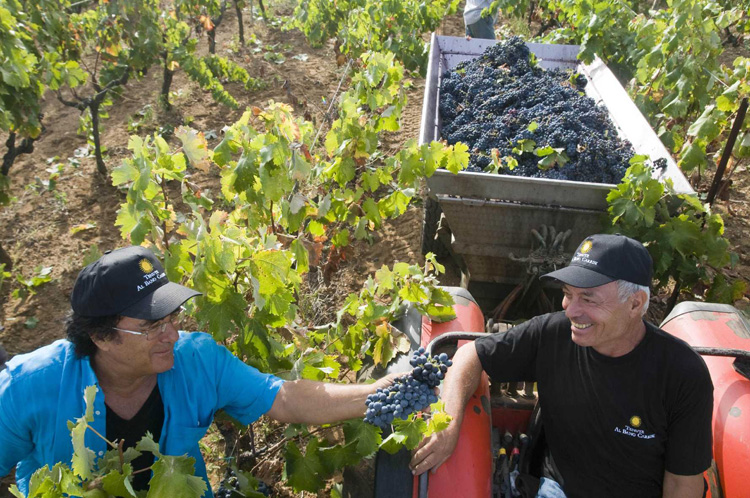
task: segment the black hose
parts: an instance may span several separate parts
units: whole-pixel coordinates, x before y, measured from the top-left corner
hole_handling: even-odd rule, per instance
[[[426,348],[426,353],[431,355],[433,350],[446,343],[453,343],[462,340],[473,340],[489,335],[484,332],[446,332],[431,341]]]
[[[707,356],[712,356],[731,357],[740,358],[744,360],[750,360],[750,351],[738,349],[717,348],[703,347],[693,347],[693,350],[702,355]]]

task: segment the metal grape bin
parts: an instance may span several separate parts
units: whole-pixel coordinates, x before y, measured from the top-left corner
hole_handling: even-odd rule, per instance
[[[573,230],[563,251],[571,251],[587,236],[602,230],[602,217],[607,211],[606,195],[614,185],[469,172],[455,174],[439,169],[427,182],[429,196],[442,210],[451,233],[451,251],[463,259],[472,282],[517,283],[523,280],[526,271],[522,264],[510,260],[510,255],[527,256],[532,247],[531,229],[543,225],[554,226],[558,231]],[[576,69],[589,80],[584,92],[599,104],[605,106],[621,137],[630,141],[636,153],[667,160],[668,166],[663,176],[671,178],[678,193],[695,193],[649,124],[614,75],[598,57],[590,65],[577,61],[579,46],[527,43],[544,69],[562,68]],[[440,82],[443,74],[463,61],[476,58],[497,41],[433,35],[432,35],[419,139],[420,145],[440,139],[441,121],[438,110]],[[429,200],[425,212],[424,237],[433,236],[437,227],[437,218],[429,218]]]

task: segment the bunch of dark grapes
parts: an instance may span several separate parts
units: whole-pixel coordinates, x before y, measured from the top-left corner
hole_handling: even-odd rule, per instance
[[[412,413],[423,409],[438,400],[434,390],[444,378],[448,368],[453,363],[444,352],[434,358],[427,355],[424,348],[420,347],[413,355],[409,362],[413,368],[410,373],[400,377],[390,386],[385,389],[379,389],[367,398],[366,403],[367,409],[365,417],[365,421],[381,428],[389,427],[395,418],[405,419]]]
[[[632,144],[619,138],[606,109],[597,105],[594,100],[582,94],[587,82],[585,76],[568,71],[544,70],[532,64],[528,47],[518,36],[488,48],[479,58],[460,63],[455,69],[444,74],[441,81],[439,110],[442,121],[441,135],[450,145],[463,141],[470,149],[469,171],[483,171],[491,164],[493,148],[500,158],[514,157],[519,165],[512,170],[505,168],[501,172],[511,175],[603,183],[618,183],[623,176],[633,155]],[[535,149],[549,146],[558,150],[560,161],[547,169],[540,169],[538,156],[531,152],[513,152],[524,140],[533,140]]]
[[[233,470],[229,469],[227,475],[221,482],[219,487],[214,495],[217,498],[241,498],[247,496],[241,490],[239,480]],[[270,498],[271,495],[271,490],[266,483],[262,481],[258,481],[257,489],[253,490]]]

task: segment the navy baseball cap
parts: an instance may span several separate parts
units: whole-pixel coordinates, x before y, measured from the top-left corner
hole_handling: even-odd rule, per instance
[[[86,266],[78,275],[71,296],[71,305],[74,312],[80,315],[92,317],[118,315],[147,320],[159,320],[175,311],[187,300],[202,293],[169,281],[161,263],[151,251],[142,246],[131,246],[105,253],[99,260]]]
[[[626,236],[618,234],[597,234],[586,238],[577,249],[568,266],[544,275],[540,278],[552,278],[574,287],[583,288],[597,287],[618,280],[622,280],[644,286],[650,286],[652,279],[652,259],[646,248],[639,242]]]

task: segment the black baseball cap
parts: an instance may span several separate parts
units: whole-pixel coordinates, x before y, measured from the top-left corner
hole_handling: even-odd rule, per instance
[[[172,313],[190,298],[202,294],[184,286],[169,281],[160,260],[148,249],[138,245],[106,252],[99,260],[86,266],[78,275],[71,296],[71,304],[73,311],[79,315],[93,317],[115,315],[120,315],[139,319],[158,320]]]
[[[580,244],[567,267],[544,275],[540,278],[553,278],[571,286],[581,288],[588,288],[597,287],[619,279],[644,286],[650,286],[652,279],[652,259],[646,248],[639,242],[626,236],[618,234],[597,234],[588,237]]]

